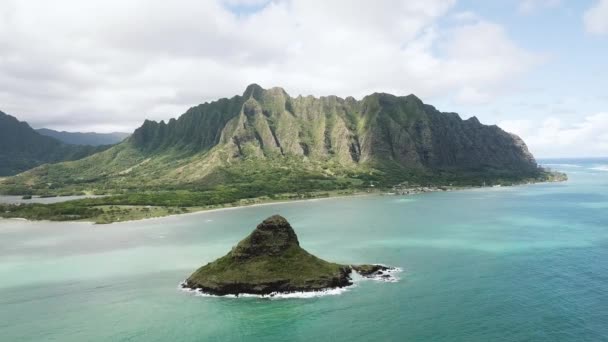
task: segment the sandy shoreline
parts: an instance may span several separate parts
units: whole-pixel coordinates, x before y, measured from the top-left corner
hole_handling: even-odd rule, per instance
[[[0,217],[0,222],[12,220],[32,222],[86,223],[92,225],[102,225],[117,224],[142,221],[163,219],[180,216],[202,214],[206,213],[237,209],[272,205],[281,204],[298,203],[310,201],[315,201],[342,198],[358,197],[363,196],[412,196],[440,192],[452,192],[484,190],[492,190],[505,189],[525,186],[552,183],[556,183],[551,181],[538,182],[499,186],[486,186],[476,187],[478,186],[452,188],[446,191],[426,191],[407,194],[398,194],[387,192],[376,191],[368,193],[357,193],[324,197],[300,199],[269,201],[265,201],[260,203],[246,204],[229,207],[214,208],[197,210],[192,212],[166,215],[162,216],[104,223],[97,223],[93,221],[86,220],[78,221],[62,221],[40,220],[31,220],[24,218],[4,218]]]
[[[198,210],[193,212],[167,215],[163,216],[123,221],[108,223],[109,224],[116,224],[130,222],[137,222],[142,221],[163,219],[172,217],[201,214],[238,209],[264,206],[306,202],[342,198],[360,197],[364,196],[383,195],[380,193],[356,193],[351,195],[346,195],[323,197],[315,198],[299,199],[289,200],[271,201],[260,203],[248,204],[229,207],[215,208]],[[92,221],[78,221],[81,222],[88,222],[94,224]],[[67,222],[65,221],[54,221],[57,222]],[[30,220],[24,219],[28,222]]]
[[[0,222],[4,221],[41,222],[47,223],[78,224],[103,225],[107,225],[154,220],[164,219],[172,217],[202,214],[230,210],[263,206],[306,202],[342,198],[346,198],[368,196],[379,196],[383,194],[379,192],[372,193],[357,193],[346,195],[340,195],[324,197],[287,200],[271,201],[259,203],[239,205],[237,206],[217,208],[203,209],[191,212],[154,217],[131,220],[119,221],[99,224],[93,221],[84,220],[80,221],[63,221],[41,220],[31,220],[24,218],[6,218],[0,217]]]

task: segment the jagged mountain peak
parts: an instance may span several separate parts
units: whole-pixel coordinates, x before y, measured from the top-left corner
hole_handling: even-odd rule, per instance
[[[249,85],[248,85],[245,90],[243,94],[243,98],[245,99],[254,98],[260,97],[262,93],[263,93],[265,89],[260,86],[259,84],[253,83]]]
[[[257,84],[250,84],[242,96],[235,96],[194,106],[178,118],[161,123],[148,120],[127,140],[108,151],[103,159],[110,170],[106,171],[96,163],[82,164],[88,173],[125,177],[135,177],[134,167],[142,174],[152,174],[158,182],[178,183],[183,182],[207,182],[206,177],[244,161],[254,160],[272,163],[275,167],[283,162],[302,163],[298,167],[304,169],[315,168],[321,177],[334,177],[332,167],[357,173],[383,169],[391,174],[412,173],[461,175],[466,174],[498,173],[506,176],[538,173],[537,164],[522,140],[494,126],[483,125],[475,118],[463,120],[456,113],[444,113],[423,102],[415,95],[400,96],[384,93],[375,93],[358,100],[352,98],[301,96],[291,97],[280,87],[265,89]]]
[[[395,162],[407,168],[422,169],[437,169],[482,168],[490,165],[497,168],[526,167],[533,170],[536,166],[525,146],[508,134],[504,134],[480,123],[475,117],[462,121],[458,115],[438,112],[434,107],[424,104],[416,95],[398,96],[386,93],[374,93],[359,100],[352,98],[345,100],[335,96],[318,97],[309,96],[292,98],[280,87],[265,89],[254,83],[247,87],[243,96],[206,103],[192,108],[178,119],[167,124],[147,122],[133,134],[132,140],[143,150],[152,151],[177,148],[189,150],[193,153],[204,152],[220,148],[228,153],[232,158],[267,157],[276,155],[312,158],[316,160],[333,160],[344,165],[371,162]],[[500,156],[494,153],[493,145],[518,147]]]

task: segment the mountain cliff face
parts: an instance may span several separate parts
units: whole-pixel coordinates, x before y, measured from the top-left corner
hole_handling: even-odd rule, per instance
[[[292,156],[316,160],[332,160],[349,165],[371,162],[378,163],[390,161],[406,168],[430,170],[475,170],[489,168],[505,170],[532,171],[538,167],[522,140],[496,126],[482,125],[475,117],[463,121],[456,113],[442,113],[413,95],[399,97],[388,94],[372,94],[358,101],[351,97],[344,99],[333,96],[317,98],[311,96],[291,98],[282,88],[264,89],[255,84],[249,86],[243,95],[208,103],[192,108],[177,120],[173,119],[166,124],[147,121],[133,134],[132,141],[138,148],[148,151],[171,148],[188,149],[195,151],[207,151],[219,146],[230,152],[232,158],[283,156]]]
[[[295,191],[301,186],[292,184],[309,176],[319,184],[328,179],[346,179],[356,182],[376,180],[377,174],[386,174],[385,181],[394,183],[408,179],[409,175],[442,176],[445,180],[468,176],[492,178],[505,177],[509,179],[535,177],[539,172],[536,162],[521,139],[495,126],[482,125],[475,117],[463,121],[456,113],[442,113],[413,95],[403,96],[375,93],[360,100],[330,96],[317,98],[310,96],[291,97],[281,88],[264,89],[257,84],[249,85],[243,95],[202,104],[192,108],[178,118],[163,122],[146,121],[128,139],[106,151],[78,161],[41,167],[7,181],[13,185],[54,183],[61,186],[79,183],[78,187],[131,188],[151,187],[156,188],[189,188],[222,184],[236,184],[240,182],[245,186],[272,181],[286,180],[282,186],[285,191]]]
[[[80,159],[108,148],[108,146],[104,147],[80,146],[72,146],[66,145],[56,139],[39,134],[34,130],[25,122],[21,122],[14,117],[6,114],[0,111],[0,176],[6,176],[13,175],[45,163],[50,163],[63,161]]]

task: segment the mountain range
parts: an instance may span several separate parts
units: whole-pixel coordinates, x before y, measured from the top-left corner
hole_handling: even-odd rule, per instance
[[[0,176],[8,176],[13,175],[46,163],[51,163],[79,159],[106,149],[110,146],[80,146],[68,145],[57,139],[40,134],[33,129],[25,122],[21,122],[12,116],[0,111]]]
[[[128,137],[131,133],[117,132],[107,133],[85,132],[76,132],[58,131],[45,128],[35,129],[39,133],[46,136],[52,137],[66,144],[75,145],[89,145],[93,146],[110,145],[116,144]]]
[[[518,181],[542,177],[542,173],[522,139],[495,126],[483,125],[474,117],[462,121],[458,114],[441,112],[412,95],[398,96],[377,92],[358,100],[354,98],[300,96],[291,98],[282,88],[265,89],[253,83],[240,95],[201,104],[191,108],[178,118],[158,122],[147,120],[127,139],[108,149],[80,160],[41,166],[6,180],[0,189],[47,191],[49,187],[78,190],[89,189],[112,191],[171,189],[203,190],[223,186],[259,193],[286,191],[337,189],[378,183],[387,186],[404,181],[443,183],[477,183],[505,180]]]

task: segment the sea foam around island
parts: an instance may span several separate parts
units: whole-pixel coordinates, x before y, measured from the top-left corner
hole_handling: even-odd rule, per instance
[[[397,274],[401,273],[403,271],[402,269],[398,267],[393,267],[395,268],[390,268],[386,270],[381,274],[375,274],[374,276],[368,277],[363,277],[359,275],[355,272],[356,275],[363,280],[371,280],[383,282],[395,283],[399,281],[400,279]]]
[[[274,292],[269,294],[261,295],[251,294],[245,293],[237,295],[226,295],[222,296],[206,293],[198,289],[192,289],[185,287],[185,280],[178,285],[178,290],[200,297],[233,298],[231,299],[241,298],[280,299],[307,299],[328,296],[340,295],[358,286],[358,282],[371,280],[372,281],[394,283],[398,282],[401,278],[396,275],[404,271],[400,268],[396,267],[385,271],[381,274],[377,274],[371,277],[365,277],[360,275],[356,272],[352,272],[352,280],[353,284],[342,288],[336,288],[318,291],[294,292],[285,292],[287,293]]]
[[[601,166],[596,166],[589,169],[593,170],[604,171],[608,171],[608,165],[599,165]]]
[[[564,163],[546,163],[541,165],[551,167],[574,168],[583,168],[583,165],[572,164]],[[608,171],[608,165],[597,165],[590,167],[584,167],[589,170],[602,171]]]
[[[562,167],[577,168],[581,168],[582,166],[582,165],[563,163],[544,163],[543,166],[556,167]]]

